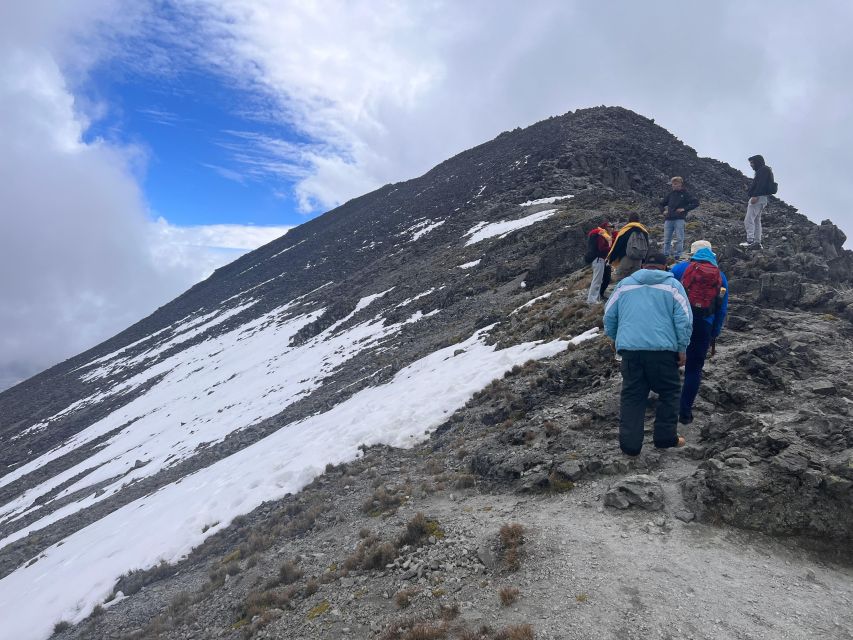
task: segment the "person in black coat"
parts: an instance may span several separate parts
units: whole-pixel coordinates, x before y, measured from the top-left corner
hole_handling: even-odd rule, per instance
[[[749,248],[761,248],[762,232],[761,217],[768,205],[769,198],[776,190],[772,169],[766,165],[762,155],[754,155],[748,159],[755,173],[748,192],[748,204],[744,224],[746,232],[746,242],[740,245]]]
[[[699,206],[699,200],[685,190],[683,178],[677,176],[670,179],[671,191],[659,201],[659,208],[664,217],[664,230],[663,253],[668,259],[671,255],[676,258],[682,253],[684,243],[686,219],[689,212]],[[672,239],[675,239],[675,251],[672,250]]]

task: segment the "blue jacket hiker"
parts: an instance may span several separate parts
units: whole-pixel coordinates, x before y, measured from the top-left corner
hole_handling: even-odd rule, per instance
[[[620,402],[620,422],[619,431],[620,447],[625,454],[634,456],[639,454],[643,445],[644,420],[649,391],[655,391],[659,395],[655,419],[653,439],[656,448],[666,448],[684,445],[684,440],[676,432],[681,383],[678,368],[683,365],[693,326],[693,316],[685,289],[666,269],[666,257],[658,253],[647,257],[641,269],[620,281],[605,306],[604,325],[606,334],[615,340],[617,352],[622,356],[621,368],[623,381]]]
[[[692,408],[701,383],[702,372],[707,354],[709,348],[721,332],[727,312],[728,304],[728,282],[724,273],[719,269],[717,261],[709,242],[700,239],[691,246],[691,261],[680,262],[672,267],[672,275],[684,284],[694,312],[694,322],[691,337],[687,350],[684,380],[679,409],[679,423],[688,424],[693,421]],[[703,286],[707,286],[712,304],[706,308],[698,308],[693,305],[702,295],[698,290]],[[708,285],[702,285],[700,277],[695,276],[700,268],[705,270]],[[714,282],[715,271],[720,280]]]

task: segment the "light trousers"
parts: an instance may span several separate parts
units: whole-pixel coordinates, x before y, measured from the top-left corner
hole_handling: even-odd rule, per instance
[[[605,268],[605,260],[602,258],[596,258],[591,264],[593,272],[593,276],[588,293],[587,304],[595,304],[601,301],[601,291]]]
[[[756,203],[748,203],[744,224],[746,232],[747,242],[752,243],[761,243],[762,237],[761,215],[768,205],[768,196],[758,196]]]

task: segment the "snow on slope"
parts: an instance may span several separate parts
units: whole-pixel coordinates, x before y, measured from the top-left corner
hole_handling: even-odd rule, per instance
[[[289,405],[314,390],[343,363],[424,316],[419,313],[402,322],[383,326],[383,318],[377,317],[335,334],[341,320],[301,346],[289,347],[289,340],[303,327],[323,314],[322,309],[289,317],[291,302],[235,329],[188,348],[155,364],[123,384],[133,389],[157,376],[163,376],[144,394],[85,429],[60,446],[1,478],[0,487],[95,439],[117,429],[122,430],[85,459],[0,506],[0,523],[9,522],[80,490],[92,487],[92,493],[0,540],[0,548],[67,515],[114,495],[127,483],[154,474],[193,455],[199,446],[223,440],[229,433],[280,413]],[[82,476],[44,504],[35,504],[42,496],[78,476]],[[388,291],[361,299],[349,318]],[[96,492],[93,485],[112,479],[110,484]]]
[[[45,550],[36,563],[22,567],[0,581],[0,611],[16,611],[4,622],[3,633],[20,640],[46,638],[58,620],[80,621],[109,594],[119,576],[129,570],[150,567],[161,560],[176,561],[237,516],[266,501],[300,490],[330,462],[336,464],[356,458],[359,444],[383,443],[408,447],[424,437],[424,431],[434,429],[485,385],[517,364],[553,355],[567,347],[567,341],[522,344],[498,351],[483,341],[491,326],[477,332],[466,341],[437,351],[399,371],[389,383],[362,390],[327,412],[292,423],[252,445],[146,497],[134,501]],[[596,328],[571,340],[577,342],[596,336]]]
[[[530,226],[540,221],[547,219],[556,213],[558,209],[549,209],[532,214],[516,220],[502,221],[491,223],[481,222],[476,225],[467,231],[464,235],[471,236],[465,244],[466,247],[486,239],[497,236],[502,238],[517,230]]]
[[[555,202],[567,199],[573,198],[573,195],[565,195],[561,196],[556,196],[543,198],[524,202],[518,206],[525,207],[543,204],[551,204]]]

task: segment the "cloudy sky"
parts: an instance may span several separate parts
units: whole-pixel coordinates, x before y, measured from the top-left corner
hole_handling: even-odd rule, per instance
[[[665,2],[540,0],[524,3],[507,0],[316,1],[254,0],[6,0],[0,7],[0,387],[97,343],[163,304],[219,265],[350,198],[385,184],[419,175],[443,159],[512,128],[583,106],[623,105],[653,118],[700,152],[748,171],[747,156],[762,152],[776,172],[781,196],[815,220],[831,217],[853,236],[853,210],[843,187],[853,146],[853,84],[844,80],[853,57],[853,2]]]

